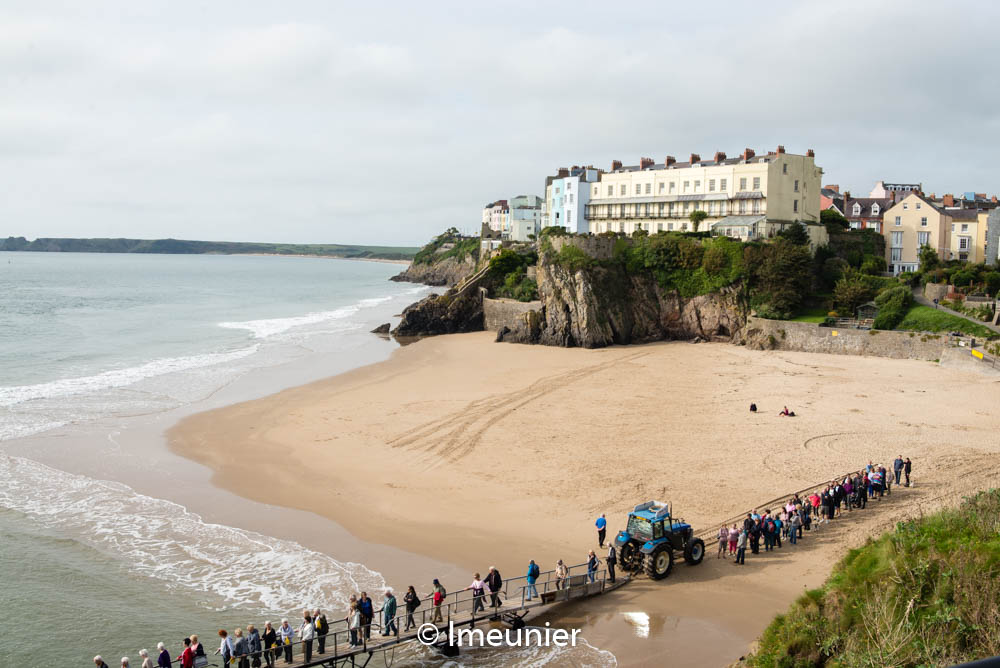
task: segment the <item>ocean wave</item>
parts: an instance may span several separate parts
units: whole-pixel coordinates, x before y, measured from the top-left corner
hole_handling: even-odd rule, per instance
[[[201,354],[197,355],[157,359],[137,366],[111,370],[90,376],[66,378],[33,385],[0,387],[0,407],[8,407],[31,400],[57,398],[128,386],[148,378],[210,366],[241,359],[257,352],[259,346],[255,344],[249,347],[231,351]]]
[[[306,605],[337,609],[344,608],[351,592],[384,590],[385,582],[381,575],[358,563],[339,561],[293,542],[218,524],[208,523],[178,504],[140,494],[126,485],[64,472],[25,458],[0,455],[0,505],[25,514],[43,526],[56,530],[122,561],[132,573],[160,580],[169,588],[203,593],[216,600],[205,603],[214,609],[240,608],[265,613],[285,614]]]

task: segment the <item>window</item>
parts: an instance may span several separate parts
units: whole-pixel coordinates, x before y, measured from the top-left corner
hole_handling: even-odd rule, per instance
[[[675,205],[672,201],[668,206],[669,206],[669,215],[672,216],[674,215]]]
[[[893,248],[897,248],[902,247],[903,237],[903,231],[893,231],[891,239],[891,244]]]
[[[754,177],[753,180],[753,190],[758,191],[756,190],[760,190],[760,184],[761,182],[760,177]]]
[[[894,220],[895,226],[901,226],[901,216],[895,216],[895,222]]]
[[[799,180],[795,180],[794,183],[794,192],[799,192]]]
[[[681,230],[683,231],[687,231],[688,227],[688,224],[686,223],[682,223],[681,226]]]
[[[880,208],[878,204],[873,204],[872,207],[872,215],[875,216],[879,215],[880,211]]]
[[[744,178],[740,178],[739,185],[739,190],[741,191],[745,191],[746,189],[747,184],[747,180],[744,176]]]
[[[669,190],[672,194],[675,190],[676,184],[676,182],[671,181],[669,186]]]
[[[891,248],[891,262],[901,262],[902,249],[900,248]]]
[[[727,187],[727,179],[720,179],[720,191],[726,191]]]
[[[689,190],[690,182],[688,181],[684,181],[683,184],[683,190],[685,193]]]
[[[927,227],[928,223],[928,221],[927,217],[921,217],[921,227]]]
[[[568,182],[567,184],[566,182],[566,188],[567,192],[571,190],[572,188],[572,182]]]
[[[620,187],[620,195],[623,196],[627,195],[627,188],[626,184],[621,184]]]
[[[568,197],[568,201],[569,203],[573,203],[574,196],[573,194],[569,194]]]
[[[641,194],[641,184],[635,184],[635,194]]]
[[[609,197],[613,196],[613,185],[608,185],[607,188],[607,196]]]
[[[783,170],[783,174],[787,174],[788,172],[788,167],[787,163],[786,163],[782,165]]]
[[[752,205],[752,214],[760,214],[760,200],[753,200]],[[797,200],[795,203],[797,211]]]
[[[908,209],[908,205],[907,203],[903,203],[903,209],[906,210]]]
[[[701,185],[701,181],[699,180],[695,180],[694,183],[694,191],[697,192],[700,190]]]
[[[799,201],[797,200],[793,200],[793,212],[797,213],[798,211],[798,207]],[[755,200],[755,204],[757,203]]]
[[[716,181],[712,179],[708,181],[708,186],[709,192],[713,192],[715,191]]]
[[[961,224],[961,231],[964,232],[968,232],[968,224]]]
[[[672,222],[668,222],[667,227],[668,231],[673,231],[674,227],[674,225]]]
[[[741,214],[745,214],[746,212],[746,200],[739,200],[738,207],[738,213]]]
[[[659,185],[659,192],[661,195],[664,191],[665,186],[665,182],[660,182]]]
[[[593,196],[596,197],[598,196],[598,186],[595,185],[593,188]]]
[[[565,219],[567,224],[568,224],[572,222],[572,210],[567,210]]]
[[[651,194],[652,184],[648,182],[645,186],[645,194]]]
[[[955,232],[955,225],[953,224],[951,224],[951,232]]]
[[[663,223],[658,223],[657,226],[657,230],[660,232],[664,231],[663,230]]]
[[[859,216],[861,212],[861,206],[859,203],[855,203],[852,208],[852,215],[857,216]]]
[[[970,246],[970,237],[959,237],[959,249],[965,251],[969,250]]]
[[[929,239],[930,233],[928,232],[918,232],[918,248],[922,247],[929,243]]]
[[[559,186],[558,185],[555,189],[555,194],[559,195],[561,191]]]
[[[916,204],[916,209],[921,209],[921,204],[922,203],[918,202]],[[905,209],[905,206],[904,207]]]

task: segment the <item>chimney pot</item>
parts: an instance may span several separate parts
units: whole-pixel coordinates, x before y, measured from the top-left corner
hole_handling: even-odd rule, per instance
[[[942,199],[942,205],[947,208],[947,207],[951,207],[955,206],[954,198],[953,194],[945,194]]]
[[[830,184],[828,185],[822,186],[827,189],[832,190],[839,193],[839,184]]]
[[[806,153],[806,156],[811,158],[815,158],[815,153],[813,149],[808,149]]]
[[[689,159],[689,163],[692,164],[692,165],[701,161],[700,155],[693,153],[691,153]]]
[[[782,145],[778,145],[777,148],[777,153],[782,154],[786,153],[785,152],[785,147]]]
[[[667,155],[664,163],[666,167],[670,167],[676,163],[676,158],[673,156],[671,156]]]
[[[611,171],[615,171],[622,168],[622,162],[619,160],[613,160],[611,166]]]
[[[749,148],[745,148],[745,149],[742,155],[742,160],[747,161],[751,159],[755,156],[755,152]]]
[[[714,162],[717,164],[722,163],[726,158],[726,153],[719,151],[715,152]]]
[[[646,157],[642,157],[640,160],[640,169],[645,169],[655,164],[655,161],[651,158]]]

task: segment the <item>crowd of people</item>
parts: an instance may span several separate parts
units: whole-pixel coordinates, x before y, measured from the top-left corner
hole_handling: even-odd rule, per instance
[[[805,531],[811,531],[838,518],[843,514],[866,508],[869,500],[880,499],[890,494],[893,485],[911,486],[912,461],[899,455],[893,463],[891,471],[883,465],[875,465],[871,461],[862,469],[841,479],[831,481],[824,489],[815,491],[801,499],[796,493],[778,510],[766,509],[759,513],[755,510],[748,512],[744,520],[731,526],[724,525],[719,529],[717,558],[733,557],[735,565],[744,565],[748,546],[752,554],[759,554],[761,541],[766,552],[782,548],[783,540],[793,545],[803,537]]]

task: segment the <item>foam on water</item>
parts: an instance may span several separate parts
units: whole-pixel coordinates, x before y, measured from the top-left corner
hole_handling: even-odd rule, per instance
[[[459,657],[445,660],[437,650],[416,644],[407,646],[396,656],[407,666],[425,666],[429,668],[505,668],[509,666],[517,666],[521,668],[575,668],[579,667],[596,668],[615,668],[618,664],[617,659],[612,652],[596,648],[578,635],[576,646],[558,647],[554,646],[544,647],[535,646],[492,648],[463,648]]]
[[[344,608],[350,592],[383,590],[385,582],[380,574],[354,562],[341,562],[293,542],[208,522],[177,504],[143,495],[120,483],[98,480],[61,471],[28,459],[0,454],[0,505],[24,513],[43,526],[57,530],[120,560],[130,572],[162,581],[169,588],[202,593],[208,606],[220,609],[234,607],[266,613],[286,614],[306,604],[335,609]]]

